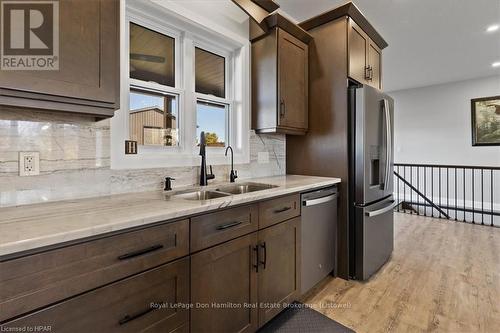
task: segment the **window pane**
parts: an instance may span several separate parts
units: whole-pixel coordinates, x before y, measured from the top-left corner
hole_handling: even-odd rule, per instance
[[[225,98],[225,58],[196,47],[195,52],[195,68],[196,92],[206,94],[213,95],[218,97]]]
[[[226,143],[226,123],[228,106],[200,101],[197,101],[197,143],[199,143],[199,138],[202,130],[205,132],[206,142],[207,146],[218,147],[225,147]]]
[[[177,96],[157,94],[135,90],[130,90],[130,96],[129,121],[130,139],[137,141],[139,145],[178,146],[178,126],[177,111],[178,105],[177,100]]]
[[[171,86],[175,85],[174,53],[175,43],[174,38],[169,37],[138,25],[131,23],[130,26],[130,77],[136,79],[155,82],[164,85]]]

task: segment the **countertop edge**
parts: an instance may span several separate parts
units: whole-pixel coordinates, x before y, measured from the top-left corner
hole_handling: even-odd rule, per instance
[[[216,210],[244,204],[248,204],[277,197],[316,189],[341,183],[339,178],[326,178],[323,180],[312,184],[300,185],[294,187],[273,189],[260,192],[253,192],[249,198],[248,194],[238,199],[238,195],[221,198],[226,200],[212,200],[206,205],[202,205],[194,207],[190,207],[174,213],[164,213],[134,220],[134,219],[88,227],[80,229],[47,235],[37,238],[32,238],[15,241],[10,243],[0,244],[0,261],[7,260],[16,255],[23,256],[23,253],[43,251],[49,247],[65,246],[65,243],[72,242],[78,243],[79,239],[83,242],[90,238],[102,236],[130,229],[145,227],[158,223],[179,220],[203,213],[209,213]]]

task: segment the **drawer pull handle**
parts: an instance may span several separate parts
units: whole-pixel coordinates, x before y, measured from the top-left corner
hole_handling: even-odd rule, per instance
[[[274,213],[282,213],[291,209],[293,208],[289,206],[276,210],[274,210]]]
[[[217,230],[223,230],[237,226],[241,224],[243,222],[239,221],[235,221],[237,222],[233,222],[217,226],[216,229]]]
[[[117,258],[120,260],[124,260],[128,259],[158,250],[163,248],[163,245],[159,244],[158,244],[150,247],[132,252],[122,255]]]
[[[132,315],[128,315],[124,316],[120,321],[119,319],[119,325],[121,325],[125,324],[129,322],[145,315],[157,309],[153,308],[150,308],[143,311]]]
[[[267,259],[267,253],[266,242],[264,242],[260,245],[264,252],[264,260],[260,262],[263,266],[263,269],[266,269]]]
[[[254,248],[253,246],[253,251],[255,251],[256,255],[256,264],[252,266],[256,269],[256,273],[258,273],[259,269],[259,247],[257,244]]]

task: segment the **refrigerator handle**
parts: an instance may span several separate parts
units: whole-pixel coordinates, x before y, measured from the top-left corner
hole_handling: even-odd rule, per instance
[[[373,211],[367,212],[364,214],[368,217],[372,217],[376,216],[381,215],[390,211],[396,207],[400,204],[400,203],[401,202],[393,200],[395,201],[391,201],[391,204],[381,209],[380,209]]]
[[[390,108],[388,99],[383,99],[383,103],[384,109],[386,134],[385,141],[385,169],[383,186],[382,190],[386,190],[391,176],[390,171],[390,164],[392,153],[392,142],[391,125]]]

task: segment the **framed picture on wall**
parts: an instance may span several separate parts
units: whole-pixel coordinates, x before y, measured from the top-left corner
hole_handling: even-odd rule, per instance
[[[472,136],[472,146],[500,146],[500,96],[494,96],[492,97],[487,97],[472,99],[471,102]]]

